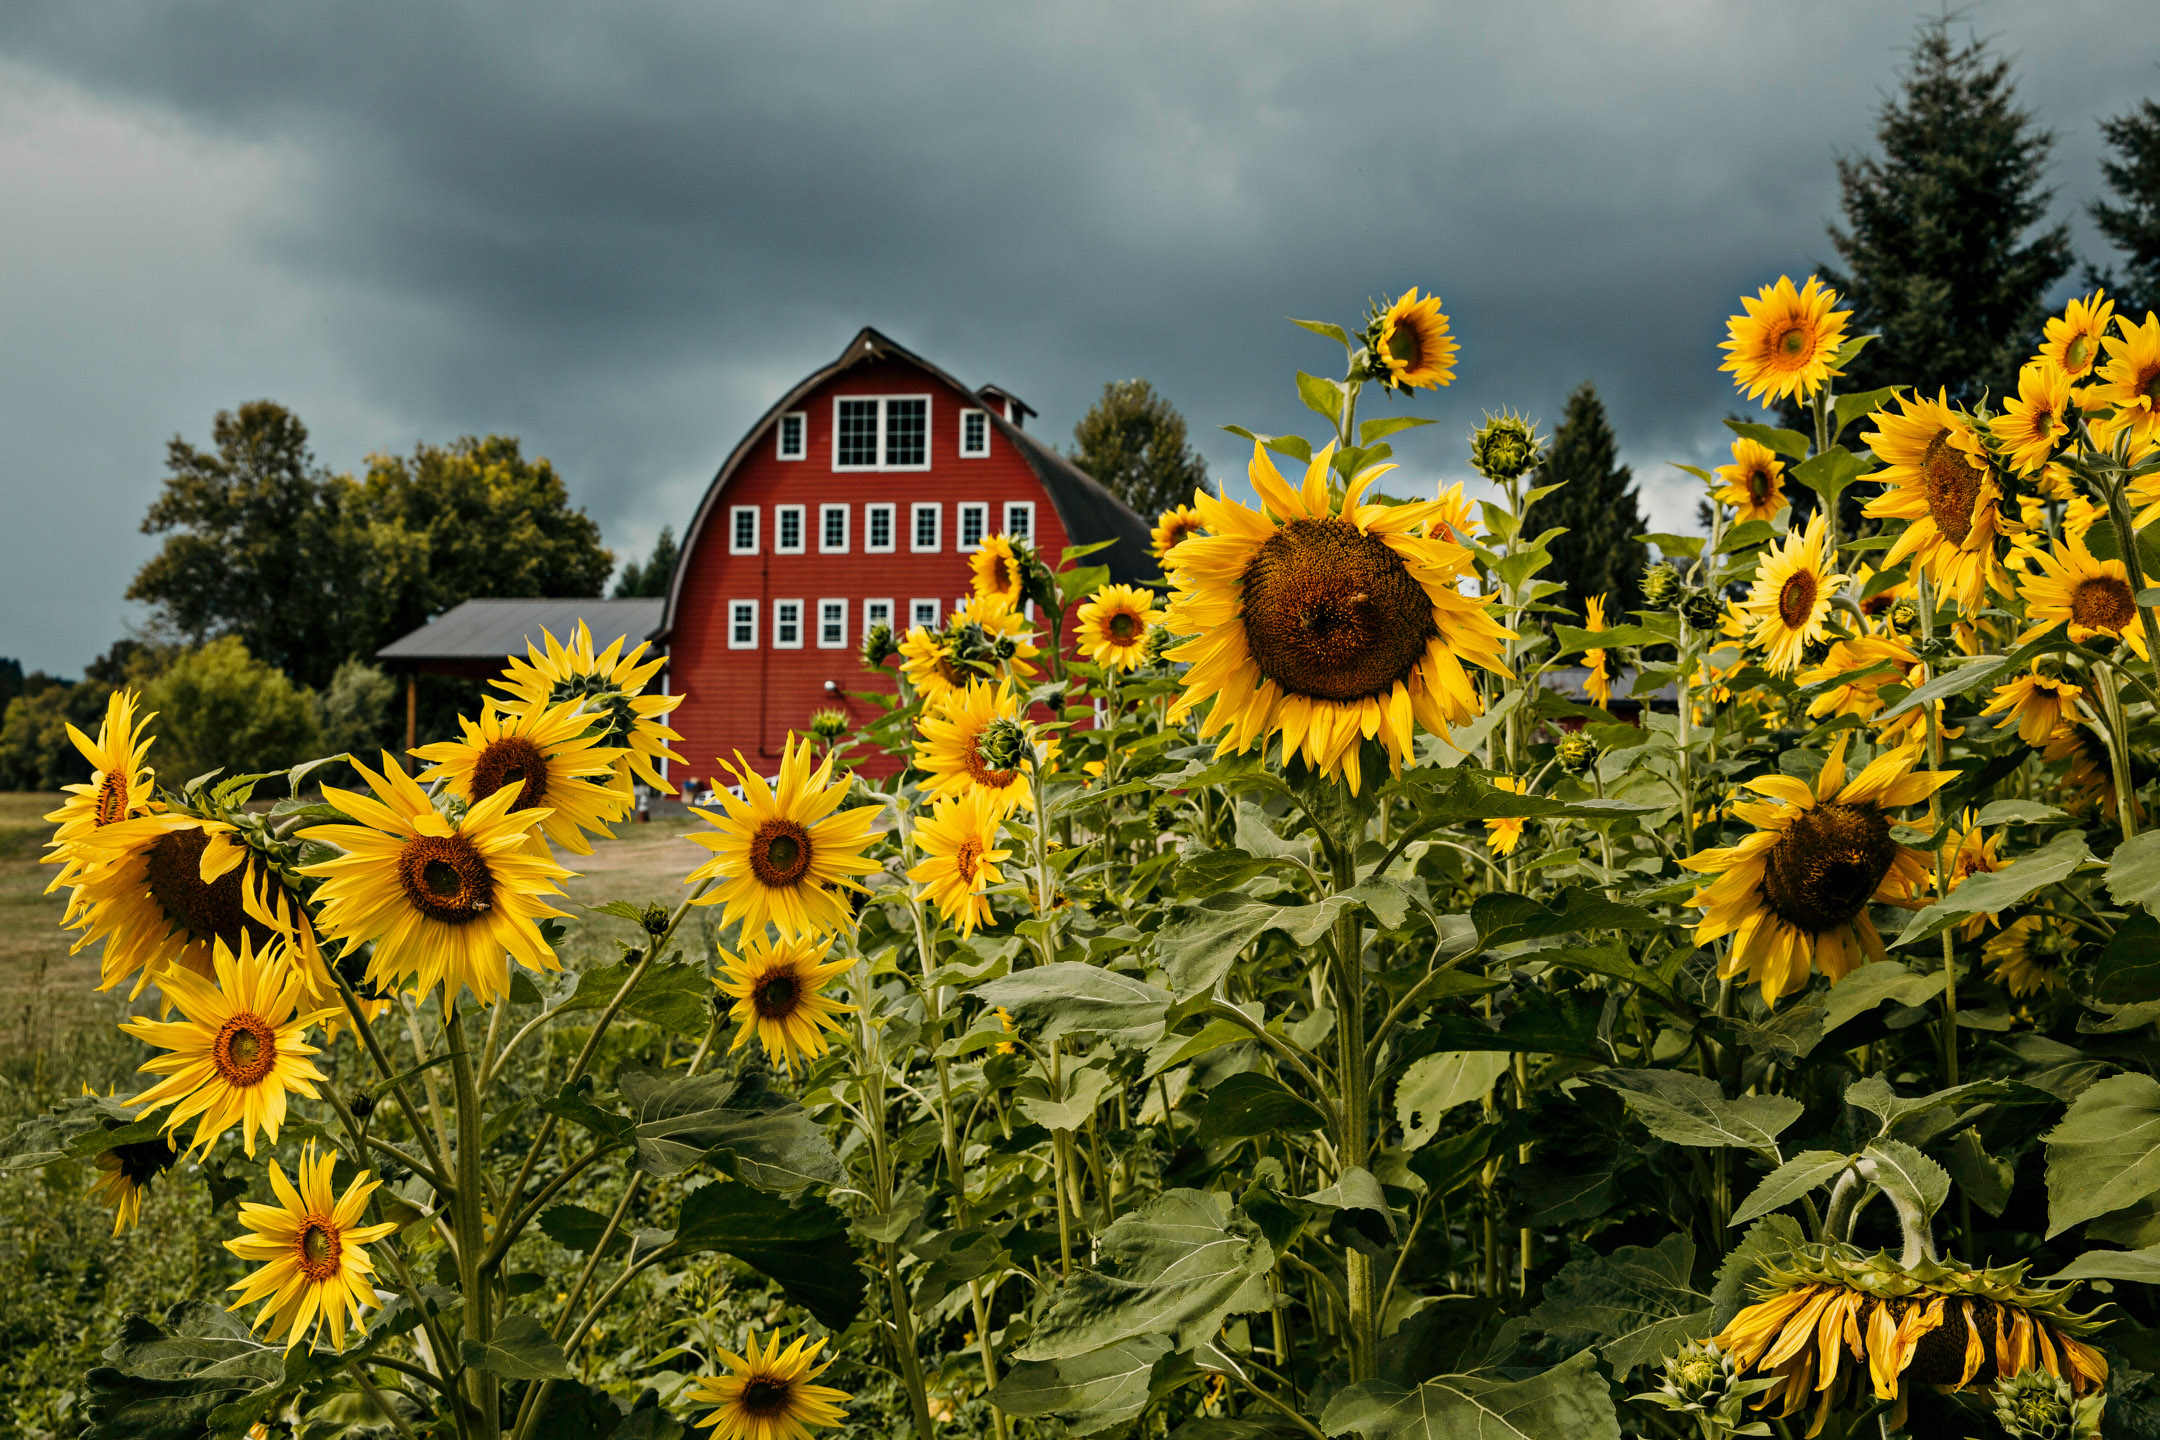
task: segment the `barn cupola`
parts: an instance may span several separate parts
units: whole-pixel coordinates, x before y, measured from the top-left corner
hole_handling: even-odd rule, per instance
[[[1038,412],[1010,392],[1001,387],[993,385],[983,387],[976,392],[985,405],[993,409],[1016,428],[1024,428],[1027,418],[1035,416]]]

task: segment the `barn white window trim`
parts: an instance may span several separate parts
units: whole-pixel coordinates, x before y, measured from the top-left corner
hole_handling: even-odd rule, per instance
[[[731,600],[729,604],[728,648],[732,650],[755,650],[758,644],[757,634],[759,604],[754,600]]]
[[[959,458],[986,458],[990,452],[990,435],[991,429],[987,410],[970,408],[961,410],[958,416],[959,446]]]
[[[863,600],[862,628],[865,636],[878,625],[895,626],[894,600],[887,598],[872,598]]]
[[[799,599],[777,599],[773,601],[773,649],[803,649],[804,601]]]
[[[1035,501],[1007,502],[1003,508],[1003,524],[1002,533],[1012,538],[1026,540],[1032,545],[1035,539]]]
[[[892,553],[896,547],[896,506],[891,503],[874,503],[866,505],[865,552],[873,554]]]
[[[920,394],[834,396],[833,407],[832,469],[836,471],[925,471],[931,468],[933,396]]]
[[[956,510],[956,537],[958,550],[962,553],[971,553],[980,549],[983,541],[990,533],[990,506],[984,502],[960,502]]]
[[[849,552],[850,505],[845,504],[824,504],[819,507],[819,552],[825,554],[844,554]]]
[[[807,459],[807,433],[808,417],[806,412],[796,411],[783,414],[776,425],[776,459],[786,462],[799,462]]]
[[[738,506],[730,507],[729,538],[729,554],[757,554],[759,547],[759,506]]]
[[[819,600],[817,646],[821,649],[844,649],[848,646],[847,623],[848,602],[843,598],[828,598]]]
[[[910,506],[910,553],[939,553],[942,547],[942,505],[934,502],[916,502]]]
[[[806,549],[806,522],[804,505],[797,504],[775,506],[775,554],[803,554]]]
[[[916,598],[911,601],[910,612],[910,627],[919,626],[930,629],[936,629],[942,621],[942,602],[934,598]]]

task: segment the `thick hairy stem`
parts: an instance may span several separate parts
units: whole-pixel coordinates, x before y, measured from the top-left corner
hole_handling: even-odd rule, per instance
[[[1944,1004],[1941,1026],[1941,1045],[1947,1086],[1959,1083],[1959,1065],[1957,1023],[1957,973],[1952,932],[1945,929],[1940,940],[1945,979]],[[1914,570],[1923,645],[1933,641],[1934,599],[1926,569],[1916,565]],[[1929,705],[1924,712],[1930,768],[1940,770],[1943,763],[1943,742],[1940,729],[1939,706]],[[1946,896],[1949,890],[1949,875],[1943,848],[1937,844],[1935,858],[1937,895]],[[1942,834],[1942,813],[1939,792],[1929,796],[1929,819],[1931,834]],[[1922,683],[1933,677],[1933,665],[1923,666]]]
[[[1829,1243],[1849,1241],[1850,1227],[1857,1210],[1857,1204],[1865,1188],[1856,1169],[1849,1168],[1840,1173],[1833,1187],[1817,1239]]]
[[[1370,1149],[1368,1080],[1366,1074],[1360,922],[1346,914],[1335,923],[1333,934],[1337,981],[1338,1077],[1342,1089],[1336,1149],[1339,1173],[1364,1166]],[[1377,1289],[1372,1257],[1352,1248],[1344,1251],[1346,1304],[1349,1333],[1350,1376],[1353,1382],[1376,1377],[1378,1332]],[[1337,890],[1348,888],[1354,877],[1339,872],[1336,877]]]
[[[447,1018],[453,1080],[456,1092],[456,1193],[453,1209],[460,1291],[463,1296],[463,1335],[483,1345],[492,1338],[494,1323],[491,1286],[480,1264],[487,1242],[483,1189],[483,1116],[469,1048],[467,1014],[459,1013]],[[500,1389],[494,1374],[470,1366],[465,1372],[467,1394],[479,1415],[478,1434],[485,1440],[492,1440],[501,1434]]]
[[[899,1272],[897,1249],[893,1244],[885,1244],[883,1249],[894,1330],[894,1342],[911,1408],[916,1435],[926,1440],[935,1434],[927,1403],[927,1391],[916,1345],[909,1298]]]
[[[1897,1190],[1881,1186],[1876,1180],[1877,1168],[1871,1160],[1864,1159],[1856,1164],[1862,1178],[1873,1184],[1890,1201],[1897,1216],[1904,1242],[1899,1264],[1909,1269],[1924,1260],[1933,1261],[1938,1260],[1929,1219],[1912,1197],[1902,1194]]]

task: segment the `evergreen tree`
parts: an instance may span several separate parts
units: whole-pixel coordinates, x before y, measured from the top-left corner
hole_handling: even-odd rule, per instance
[[[2087,270],[2090,282],[2105,287],[2116,301],[2118,310],[2136,323],[2149,311],[2160,311],[2160,104],[2148,99],[2129,114],[2101,121],[2101,132],[2115,157],[2101,161],[2105,183],[2117,202],[2095,201],[2088,207],[2098,229],[2124,255],[2123,272],[2119,279],[2110,272]]]
[[[1101,397],[1075,427],[1072,461],[1152,523],[1163,510],[1190,503],[1195,490],[1210,488],[1204,460],[1189,446],[1186,420],[1144,378],[1106,383]]]
[[[1932,396],[1941,387],[1961,401],[2014,392],[2017,370],[2039,339],[2045,294],[2072,266],[2068,229],[2063,224],[2030,235],[2046,215],[2052,193],[2041,185],[2055,137],[2016,104],[2010,62],[1992,55],[1983,39],[1954,42],[1947,14],[1923,23],[1899,94],[1884,103],[1876,130],[1882,156],[1838,160],[1845,226],[1829,228],[1844,269],[1818,268],[1855,312],[1850,332],[1882,337],[1863,351],[1837,385],[1845,394],[1902,383]]]
[[[663,526],[650,557],[642,565],[634,559],[625,564],[613,592],[614,598],[660,598],[666,595],[679,558],[678,545],[671,526]]]
[[[1630,468],[1618,462],[1617,441],[1592,382],[1584,381],[1570,397],[1543,464],[1534,477],[1538,486],[1559,484],[1563,487],[1531,504],[1525,519],[1523,535],[1529,540],[1559,525],[1568,529],[1547,546],[1554,562],[1543,577],[1565,583],[1566,593],[1551,598],[1580,614],[1588,596],[1607,595],[1607,616],[1614,621],[1639,604],[1639,577],[1647,559],[1646,547],[1636,538],[1645,529]]]

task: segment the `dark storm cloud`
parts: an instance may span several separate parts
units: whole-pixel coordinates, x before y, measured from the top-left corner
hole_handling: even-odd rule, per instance
[[[80,113],[39,140],[37,107],[0,108],[0,135],[45,163],[42,202],[63,211],[133,149],[96,128],[135,125],[170,148],[136,190],[160,195],[99,232],[103,268],[174,276],[116,313],[88,262],[66,284],[0,279],[0,382],[27,377],[0,406],[10,437],[6,484],[38,518],[8,533],[4,652],[71,669],[118,630],[125,573],[152,542],[126,533],[153,491],[163,437],[204,434],[213,407],[271,393],[302,412],[330,464],[467,431],[511,430],[556,460],[618,547],[641,547],[664,520],[680,524],[722,454],[776,392],[872,323],[972,380],[1011,385],[1061,438],[1106,378],[1148,375],[1183,407],[1219,472],[1240,473],[1245,456],[1215,425],[1300,426],[1287,371],[1340,363],[1282,315],[1352,320],[1366,296],[1418,282],[1442,293],[1464,345],[1459,384],[1416,408],[1442,422],[1400,446],[1420,480],[1461,474],[1462,435],[1483,408],[1511,404],[1551,419],[1576,381],[1596,380],[1660,518],[1683,523],[1690,508],[1664,461],[1707,456],[1733,395],[1714,373],[1715,344],[1736,292],[1823,256],[1837,151],[1864,148],[1918,12],[1874,3],[1784,8],[1697,3],[1450,7],[1164,4],[1139,5],[144,6],[15,5],[0,22],[0,57]],[[2154,46],[2123,43],[2128,2],[1980,7],[1971,21],[2019,57],[2025,100],[2066,133],[2056,167],[2066,212],[2094,188],[2094,116],[2118,113],[2151,87]],[[61,225],[32,246],[65,247],[82,228]],[[65,172],[69,145],[86,146],[79,186]]]

